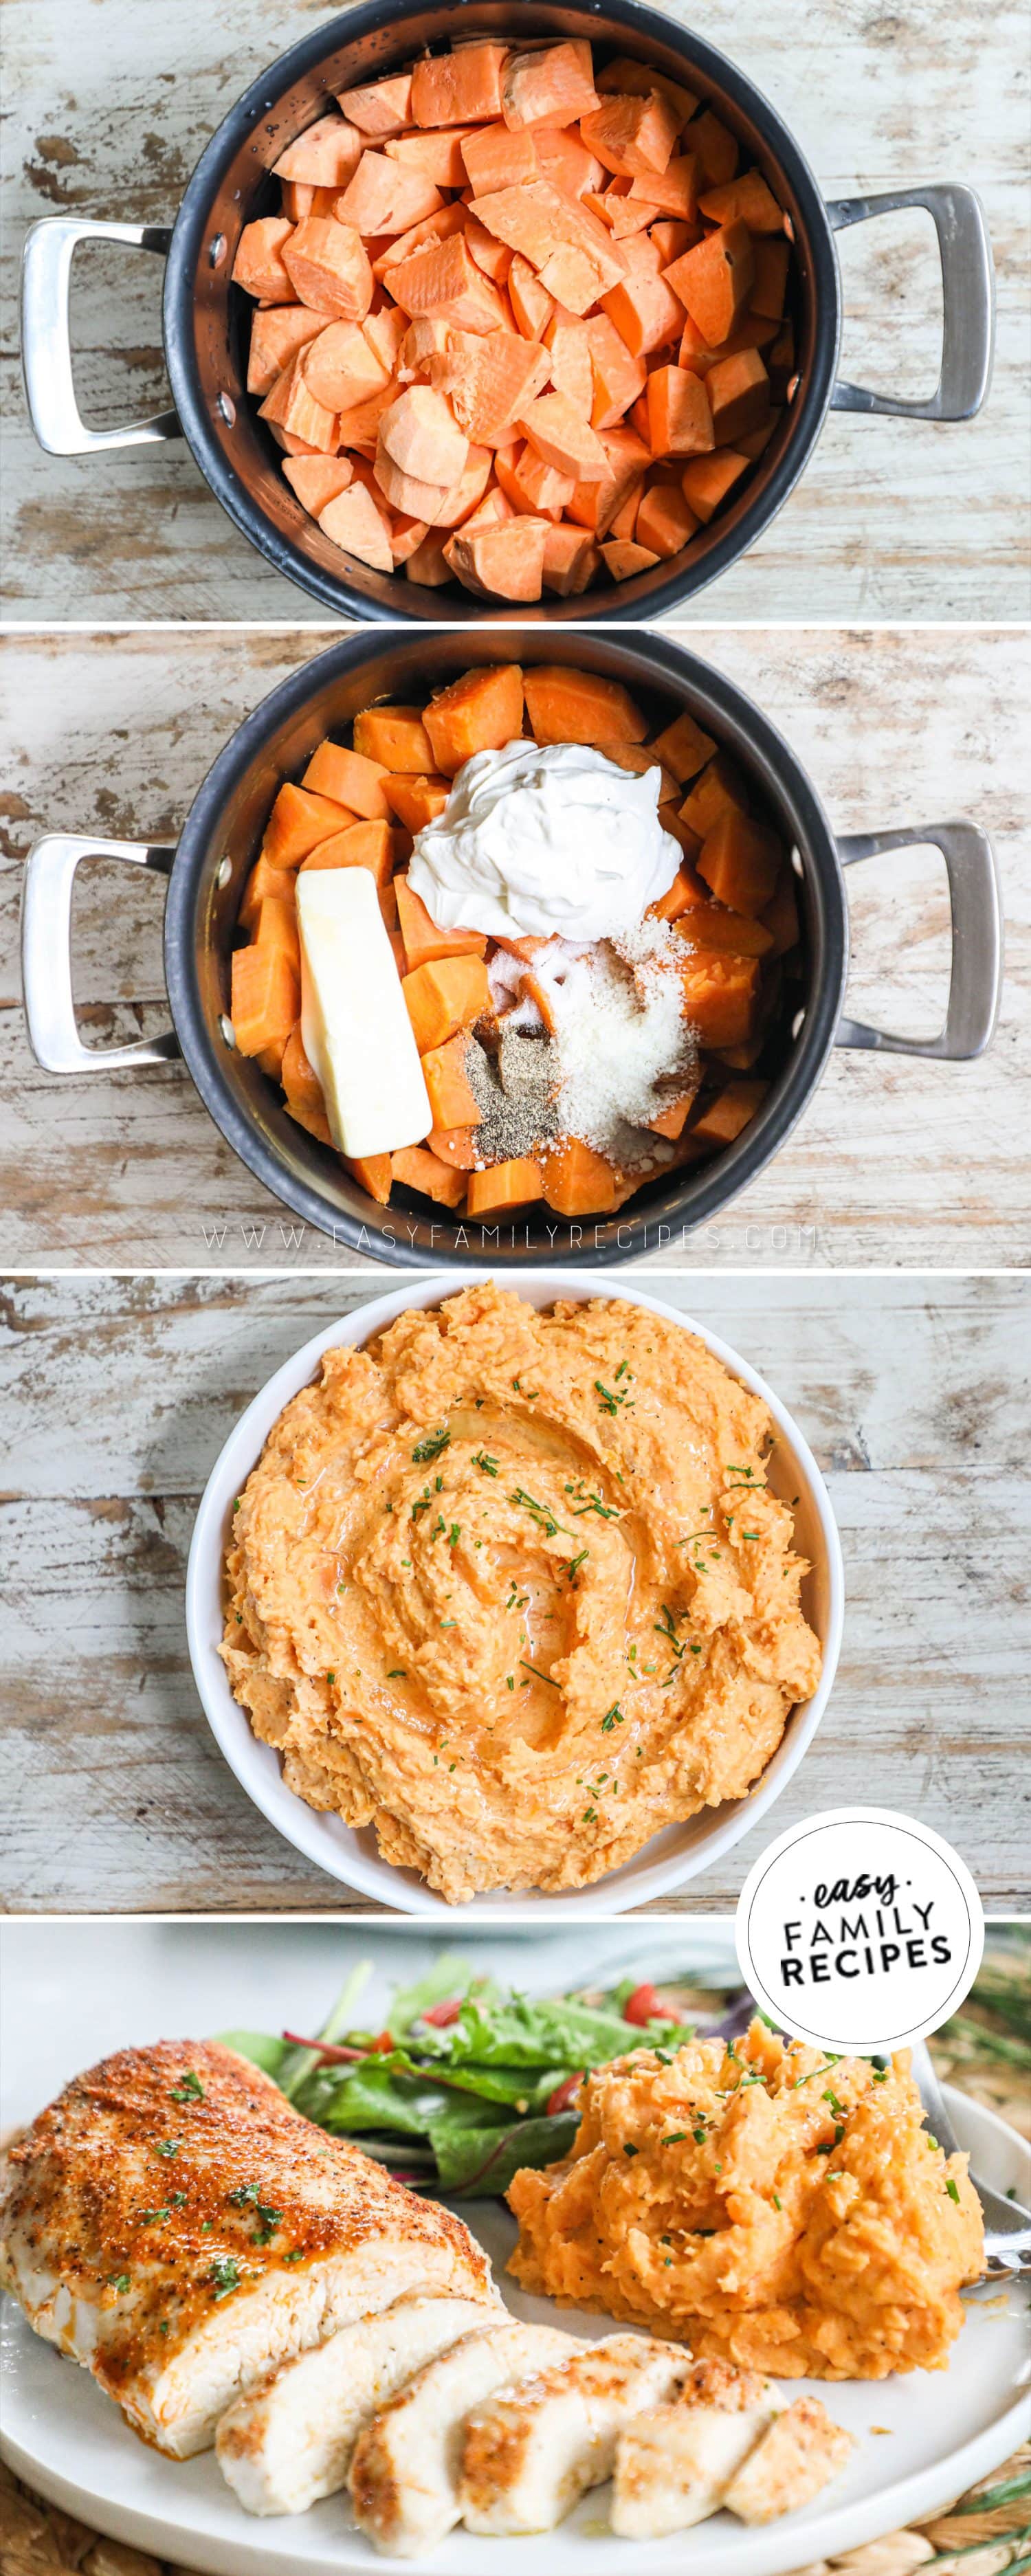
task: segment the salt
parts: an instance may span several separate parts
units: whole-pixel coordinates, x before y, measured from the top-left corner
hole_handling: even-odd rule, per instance
[[[535,974],[545,991],[554,1026],[554,1051],[557,1062],[557,1122],[560,1133],[573,1135],[628,1169],[669,1161],[671,1148],[649,1131],[649,1123],[668,1102],[677,1080],[687,1087],[696,1066],[695,1048],[683,1014],[683,984],[677,969],[678,948],[666,923],[649,919],[614,943],[604,942],[578,954],[553,959],[550,948],[535,959]]]

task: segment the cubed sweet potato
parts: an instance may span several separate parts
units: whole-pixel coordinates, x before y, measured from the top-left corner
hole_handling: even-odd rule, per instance
[[[526,1158],[515,1158],[480,1171],[473,1170],[468,1175],[467,1211],[472,1220],[506,1212],[539,1199],[544,1195],[541,1172],[534,1162]]]
[[[733,449],[721,448],[708,455],[703,455],[690,459],[683,469],[682,486],[687,502],[702,523],[708,523],[748,468],[748,459]]]
[[[481,1124],[482,1114],[465,1074],[466,1040],[463,1035],[457,1035],[441,1046],[427,1051],[421,1060],[435,1126],[443,1128],[473,1128]]]
[[[305,218],[283,245],[282,260],[299,300],[330,317],[360,322],[371,307],[373,288],[372,268],[359,232],[351,223],[314,217]]]
[[[721,227],[740,220],[752,234],[762,235],[783,233],[785,226],[784,214],[759,170],[752,169],[704,192],[698,198],[699,212]]]
[[[298,1018],[287,1040],[281,1065],[281,1081],[291,1107],[312,1110],[324,1109],[324,1100],[321,1086],[304,1048],[301,1022]]]
[[[266,857],[261,856],[251,870],[245,888],[238,915],[238,924],[241,928],[253,930],[262,903],[268,896],[287,902],[296,902],[296,882],[292,870],[275,868]]]
[[[389,820],[389,810],[383,787],[387,764],[326,738],[317,748],[304,771],[304,786],[349,808],[350,815],[373,821]]]
[[[397,821],[413,836],[444,811],[450,791],[451,780],[431,773],[413,774],[396,773],[389,775],[385,791],[390,808]]]
[[[440,1046],[461,1029],[470,1027],[490,1008],[490,991],[485,963],[474,955],[459,955],[420,966],[403,977],[403,991],[420,1055]]]
[[[666,282],[673,288],[710,347],[716,347],[727,339],[748,302],[755,274],[752,238],[743,222],[736,221],[708,235],[682,255],[666,273]]]
[[[718,904],[703,902],[685,907],[677,922],[677,930],[688,943],[700,948],[740,955],[763,956],[773,952],[773,935],[770,929],[759,919]]]
[[[382,773],[428,773],[437,766],[421,708],[409,705],[375,705],[358,712],[353,723],[354,752]]]
[[[659,733],[650,747],[664,768],[683,784],[695,777],[716,749],[715,743],[697,723],[686,708]]]
[[[390,1158],[392,1175],[395,1180],[438,1203],[456,1208],[466,1196],[466,1175],[443,1161],[427,1147],[416,1145],[393,1152]]]
[[[682,974],[685,1017],[695,1032],[700,1045],[708,1047],[734,1046],[746,1042],[751,1034],[761,971],[759,960],[711,951],[692,952]]]
[[[340,803],[324,794],[310,791],[306,785],[296,786],[288,780],[279,790],[265,828],[261,854],[273,869],[296,868],[318,843],[351,822],[353,814]]]
[[[411,887],[406,876],[402,872],[396,879],[398,918],[404,945],[407,972],[413,972],[422,966],[435,964],[445,958],[466,956],[483,958],[486,947],[485,934],[459,927],[448,931],[437,926],[419,895]]]
[[[716,445],[720,447],[732,446],[735,440],[762,426],[770,406],[770,379],[758,349],[746,349],[722,360],[710,370],[705,380]]]
[[[231,963],[231,1017],[237,1049],[245,1056],[256,1057],[270,1047],[283,1049],[300,1012],[300,979],[287,953],[279,946],[250,946],[233,952]]]
[[[470,669],[428,701],[424,718],[437,770],[452,778],[465,761],[481,751],[500,748],[521,735],[523,719],[523,671],[517,663],[509,663]]]
[[[742,914],[756,915],[774,898],[782,857],[782,844],[768,827],[731,810],[719,815],[705,838],[698,861],[698,870],[719,901]]]
[[[646,488],[637,511],[635,534],[637,546],[650,549],[656,558],[669,559],[679,553],[697,531],[699,523],[679,487],[657,482]]]
[[[646,718],[623,685],[596,674],[563,665],[528,664],[524,676],[526,708],[533,734],[538,743],[576,742],[590,744],[611,740],[643,741],[648,729]]]
[[[726,754],[720,753],[709,762],[696,779],[680,810],[683,823],[703,841],[717,819],[728,808],[742,814],[749,813],[751,803],[747,782],[743,774]]]
[[[303,861],[301,872],[323,870],[346,866],[361,866],[369,869],[381,891],[389,885],[397,853],[397,838],[390,826],[383,822],[360,821],[349,823],[344,829],[320,842]]]
[[[715,1147],[724,1147],[732,1143],[751,1121],[770,1087],[763,1080],[731,1082],[708,1103],[694,1123],[691,1133],[696,1140]]]
[[[653,370],[648,377],[647,392],[649,436],[653,456],[688,456],[712,449],[715,443],[713,417],[706,383],[680,366],[663,366]]]
[[[617,1204],[617,1176],[611,1164],[599,1153],[578,1138],[566,1137],[541,1158],[541,1175],[544,1199],[555,1212],[567,1218],[610,1212]]]
[[[300,973],[300,947],[296,903],[292,884],[290,899],[267,895],[259,905],[253,931],[254,945],[265,949],[278,948],[285,954],[296,972]]]
[[[390,1199],[392,1179],[391,1156],[383,1153],[369,1157],[345,1159],[347,1168],[359,1183],[378,1204],[387,1205]]]

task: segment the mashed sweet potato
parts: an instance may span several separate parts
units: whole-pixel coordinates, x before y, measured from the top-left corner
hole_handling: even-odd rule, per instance
[[[544,2170],[521,2170],[507,2195],[521,2230],[509,2269],[526,2288],[615,2315],[690,2344],[693,2352],[782,2377],[879,2379],[893,2372],[942,2367],[964,2319],[958,2291],[982,2272],[983,2229],[965,2155],[946,2158],[922,2126],[922,2105],[903,2051],[882,2071],[865,2059],[835,2058],[782,2040],[757,2020],[737,2045],[694,2039],[671,2056],[642,2051],[587,2077],[580,2130],[569,2158]]]
[[[768,1410],[690,1332],[638,1306],[603,1298],[559,1302],[547,1313],[485,1281],[431,1309],[402,1313],[371,1347],[326,1352],[319,1382],[295,1397],[274,1428],[235,1512],[228,1568],[225,1668],[258,1736],[281,1750],[287,1784],[310,1804],[374,1829],[386,1858],[416,1868],[452,1903],[501,1885],[555,1889],[587,1884],[631,1857],[660,1827],[744,1794],[778,1749],[793,1704],[811,1696],[820,1674],[820,1647],[799,1606],[805,1561],[794,1552],[792,1510],[767,1489],[764,1463],[773,1426]]]

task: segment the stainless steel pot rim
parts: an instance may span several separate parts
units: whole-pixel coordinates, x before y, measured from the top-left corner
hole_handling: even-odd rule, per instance
[[[179,420],[197,462],[235,524],[276,568],[338,614],[342,608],[371,623],[477,623],[475,602],[457,603],[451,611],[439,591],[423,593],[394,575],[397,600],[375,598],[319,565],[265,516],[215,431],[195,360],[195,278],[206,254],[213,200],[226,169],[244,141],[296,82],[306,79],[335,48],[399,29],[413,13],[409,0],[358,0],[359,4],[294,45],[244,92],[207,145],[186,187],[169,248],[164,290],[164,333],[167,365]],[[807,463],[829,408],[838,366],[842,321],[840,278],[834,239],[822,194],[807,161],[773,106],[733,63],[694,32],[635,0],[575,0],[575,14],[615,22],[639,41],[675,51],[685,42],[691,59],[759,129],[799,205],[811,268],[810,288],[817,320],[811,367],[795,398],[791,428],[782,452],[701,557],[675,559],[665,581],[648,574],[605,592],[597,612],[580,599],[549,601],[540,611],[544,620],[622,624],[666,613],[715,579],[752,546],[788,498]],[[483,611],[490,623],[525,622],[525,610],[490,601]],[[529,10],[537,33],[550,11],[543,0]]]
[[[809,1102],[830,1052],[844,999],[848,955],[846,895],[834,835],[815,789],[784,736],[733,681],[680,646],[640,629],[635,637],[613,636],[621,676],[647,685],[669,687],[686,701],[692,693],[742,731],[754,767],[775,804],[787,814],[796,844],[811,860],[805,876],[814,918],[809,937],[822,965],[788,1064],[742,1137],[698,1177],[675,1171],[667,1191],[636,1211],[633,1202],[616,1218],[585,1222],[583,1244],[556,1243],[552,1258],[599,1267],[615,1264],[655,1247],[660,1228],[669,1227],[671,1240],[717,1215],[781,1148]],[[248,1112],[230,1082],[206,1018],[194,962],[195,917],[209,859],[213,876],[226,804],[276,728],[300,712],[325,682],[343,678],[384,647],[382,639],[359,635],[336,642],[278,685],[243,721],[216,759],[198,791],[180,836],[168,890],[165,917],[165,972],[176,1032],[193,1082],[224,1138],[261,1183],[299,1217],[349,1250],[377,1251],[398,1266],[424,1267],[427,1257],[446,1258],[459,1230],[468,1238],[467,1259],[487,1258],[477,1226],[406,1218],[400,1210],[350,1214],[284,1166],[271,1130]],[[541,1244],[493,1243],[493,1228],[491,1256],[509,1269],[541,1262]],[[397,654],[411,659],[423,640],[408,627],[396,630]],[[526,629],[526,645],[538,659],[552,646],[539,625]],[[590,649],[604,651],[606,638],[592,627]],[[565,629],[560,644],[568,657],[576,638]]]

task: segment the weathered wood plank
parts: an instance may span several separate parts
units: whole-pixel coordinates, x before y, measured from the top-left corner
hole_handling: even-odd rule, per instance
[[[1029,637],[995,631],[679,630],[678,639],[723,669],[765,709],[805,762],[836,828],[872,829],[966,813],[994,832],[1006,886],[1009,976],[995,1045],[979,1063],[958,1067],[861,1053],[833,1055],[820,1091],[778,1159],[725,1217],[685,1243],[655,1244],[651,1261],[690,1259],[714,1265],[1002,1265],[1025,1262],[1031,1237],[1031,1065],[1027,976],[1031,906],[1031,807],[1020,733],[1031,677]],[[244,713],[313,651],[310,631],[152,631],[8,635],[0,640],[0,730],[6,746],[0,805],[0,1201],[0,1259],[11,1265],[338,1265],[332,1242],[292,1224],[223,1145],[181,1065],[55,1081],[34,1067],[20,1014],[16,919],[22,861],[35,836],[49,828],[171,840],[210,762]],[[940,862],[926,852],[850,870],[854,957],[848,1007],[889,1027],[926,1034],[942,1023],[947,976],[948,908]],[[82,872],[75,919],[75,985],[91,1041],[100,1045],[167,1026],[161,958],[162,881],[130,869],[92,864]]]
[[[177,1279],[7,1279],[0,1339],[0,1389],[10,1465],[0,1533],[8,1576],[4,1619],[7,1777],[17,1785],[4,1826],[3,1898],[15,1910],[347,1909],[358,1901],[294,1855],[251,1808],[217,1754],[191,1685],[182,1615],[183,1573],[196,1503],[221,1443],[248,1397],[305,1337],[367,1296],[368,1284],[305,1279]],[[777,1805],[775,1830],[820,1807],[871,1801],[918,1815],[958,1843],[992,1911],[1025,1903],[1028,1783],[1026,1636],[1031,1499],[1027,1468],[1027,1286],[1017,1278],[855,1279],[680,1275],[660,1283],[665,1298],[722,1333],[763,1372],[801,1422],[829,1479],[847,1565],[845,1650],[830,1708],[799,1776]],[[695,1913],[731,1905],[763,1838],[761,1828],[683,1900]]]
[[[1026,332],[1025,101],[1016,67],[1025,57],[1025,15],[1014,0],[985,13],[976,0],[957,0],[946,16],[929,0],[887,11],[856,0],[823,0],[816,18],[754,0],[745,12],[721,0],[706,11],[705,34],[745,68],[793,130],[829,197],[898,189],[944,176],[978,187],[993,231],[999,275],[998,357],[991,396],[978,421],[961,426],[832,415],[800,487],[763,541],[694,613],[730,617],[1025,617],[1030,609],[1025,520],[1031,416]],[[7,142],[5,306],[0,375],[7,424],[1,550],[10,613],[25,617],[321,618],[317,605],[270,570],[226,519],[183,447],[64,462],[40,454],[29,432],[18,368],[14,273],[24,225],[52,210],[169,224],[200,149],[245,84],[303,32],[310,14],[276,0],[226,0],[215,14],[200,0],[91,0],[6,0],[5,25]],[[921,397],[934,387],[940,350],[940,284],[928,217],[906,213],[841,238],[845,293],[844,374],[882,389]],[[160,263],[133,254],[93,249],[79,256],[74,324],[82,410],[98,426],[115,426],[168,404],[160,347]],[[669,0],[671,16],[691,19],[691,0]]]

